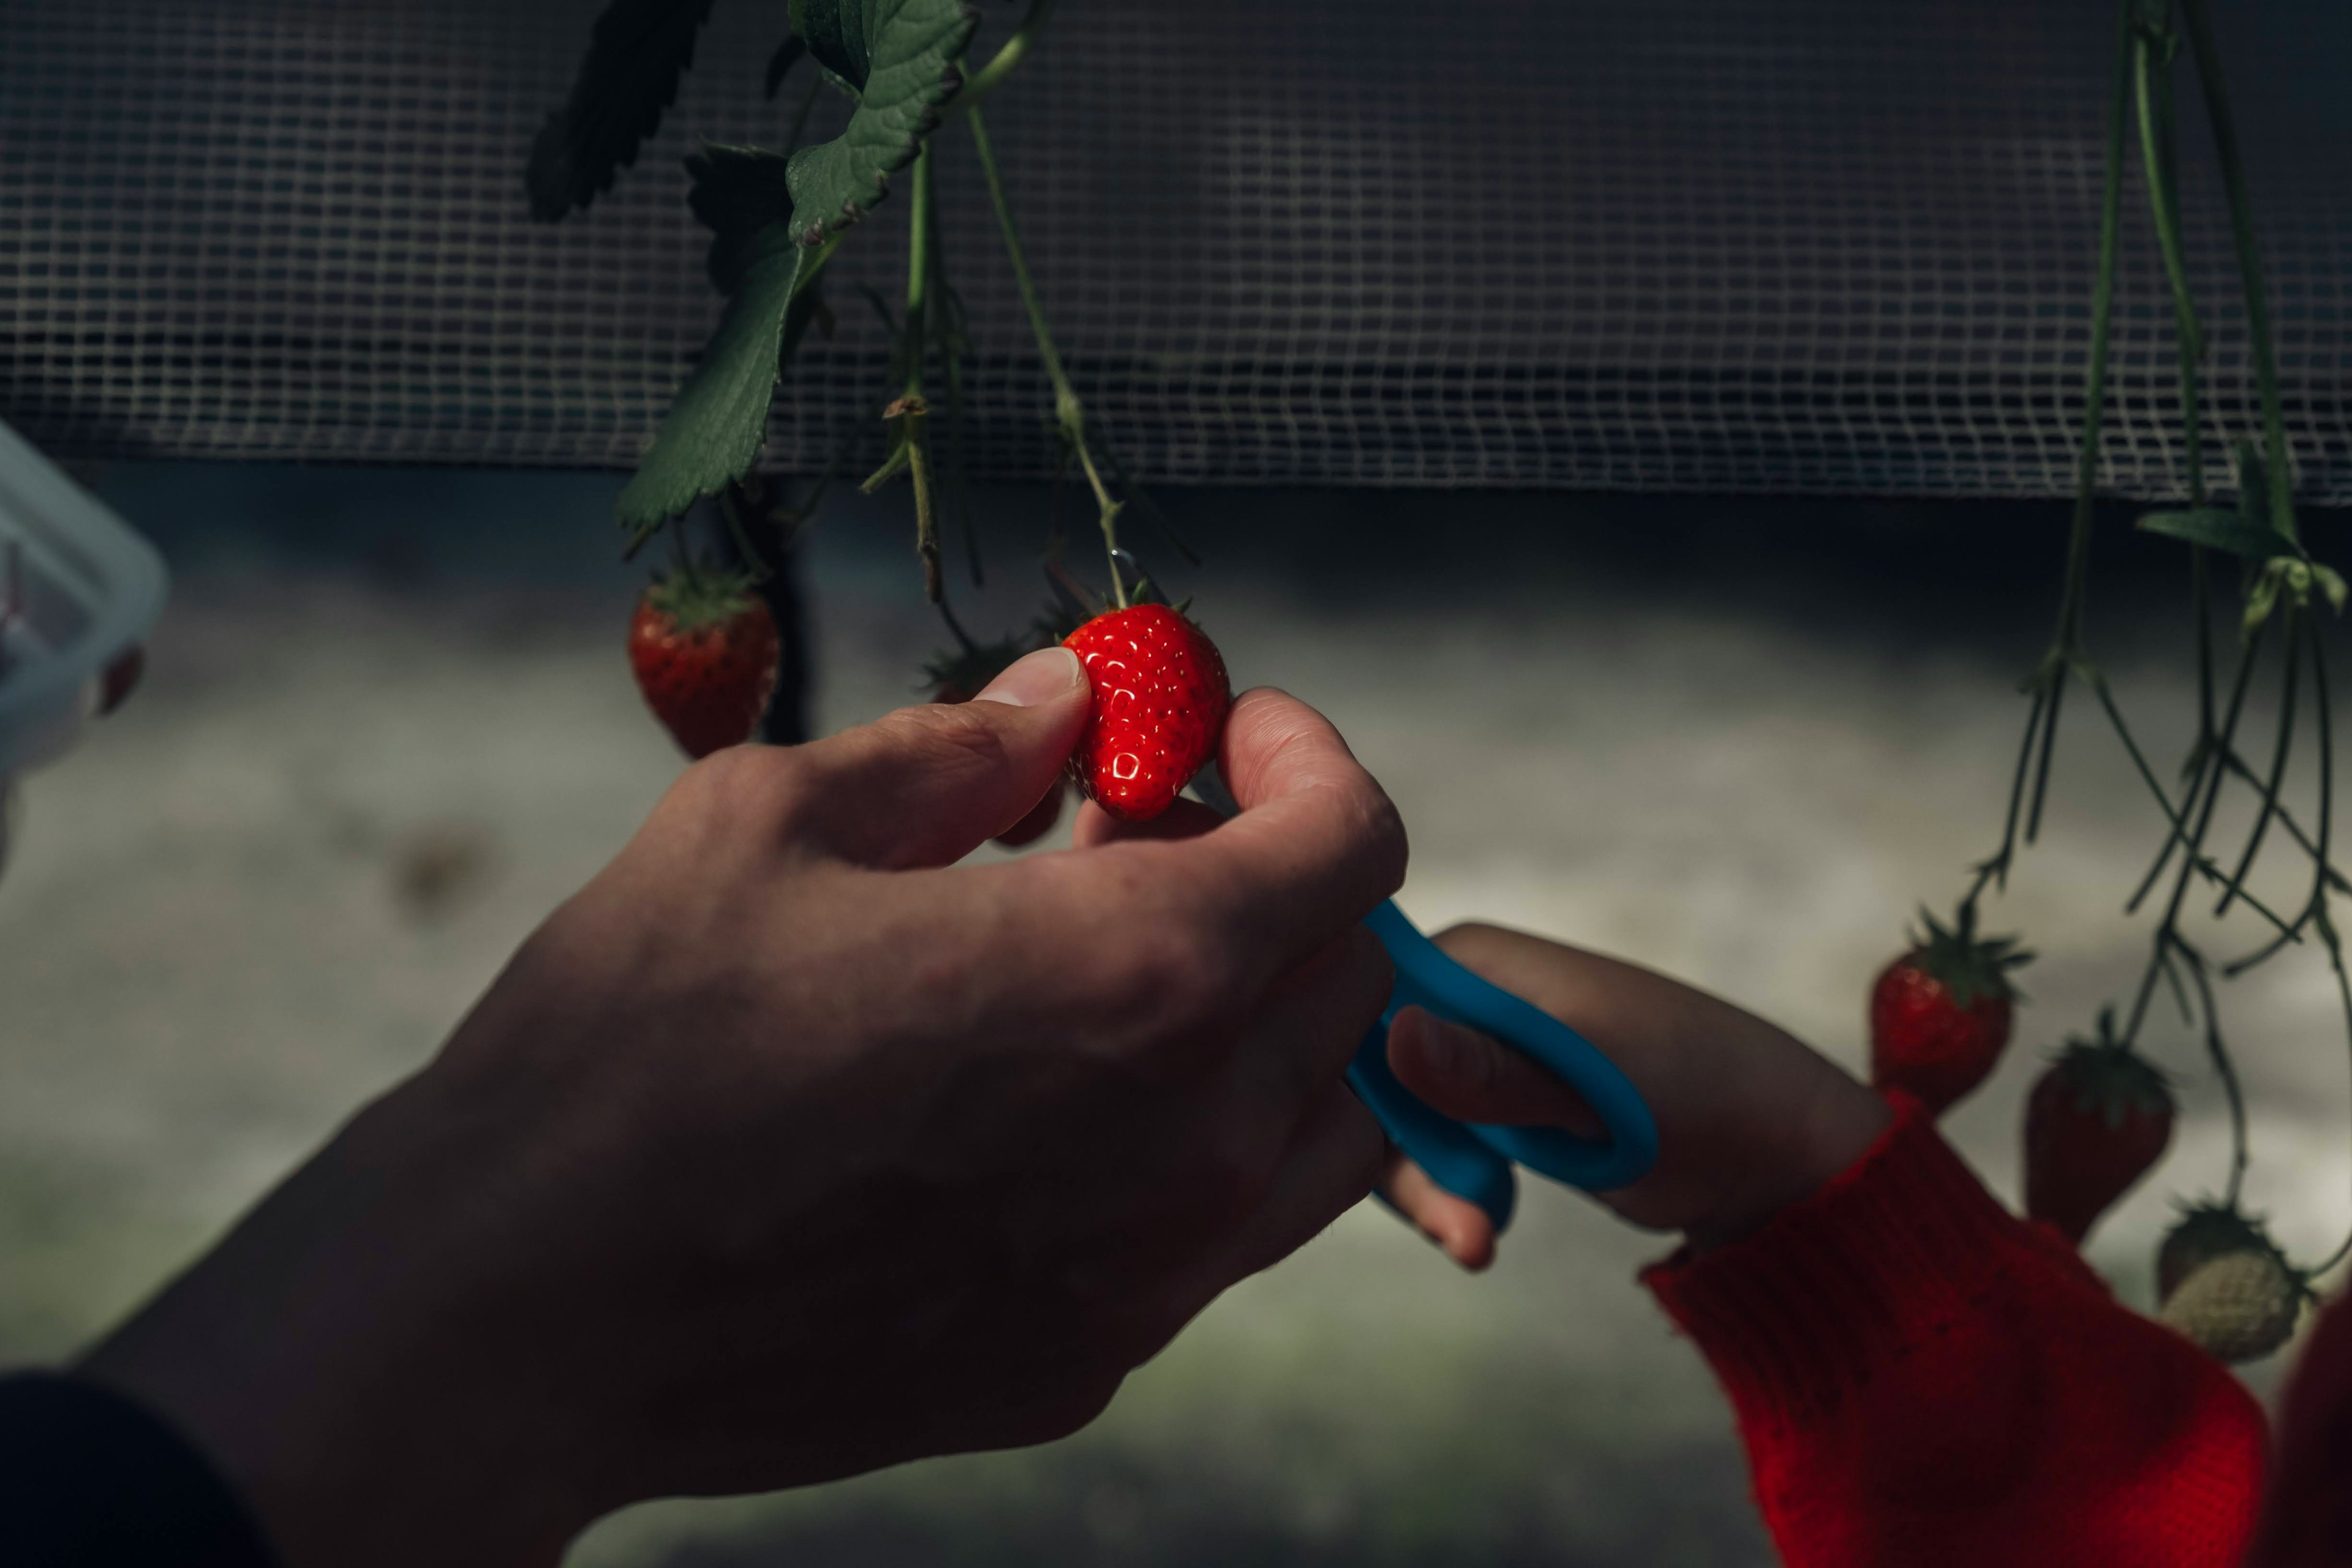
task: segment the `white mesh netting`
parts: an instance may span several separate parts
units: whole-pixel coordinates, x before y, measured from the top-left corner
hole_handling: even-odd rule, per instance
[[[1040,53],[990,105],[993,128],[1066,358],[1115,445],[1146,479],[2046,495],[2071,489],[2114,7],[2101,0],[1066,0]],[[696,137],[775,142],[801,83],[762,103],[759,71],[783,25],[779,0],[721,0],[680,102],[632,174],[586,215],[550,229],[528,220],[520,174],[533,132],[567,86],[595,8],[586,0],[0,0],[0,416],[59,454],[610,465],[633,463],[716,315],[678,161]],[[2332,80],[2352,33],[2342,0],[2241,0],[2220,8],[2263,220],[2300,490],[2314,500],[2352,501],[2347,292],[2352,264],[2352,112]],[[1048,402],[967,146],[951,135],[940,174],[950,266],[972,311],[975,471],[1031,476],[1049,467]],[[2170,317],[2137,184],[2132,187],[2105,483],[2126,494],[2171,494],[2179,479]],[[807,472],[867,424],[887,354],[884,331],[848,287],[835,286],[836,336],[810,342],[777,404],[772,458]],[[2230,245],[2195,95],[2182,99],[2189,259],[2215,341],[2208,369],[2220,430],[2252,432],[2252,390]],[[841,278],[898,289],[904,205],[894,199],[850,238]]]

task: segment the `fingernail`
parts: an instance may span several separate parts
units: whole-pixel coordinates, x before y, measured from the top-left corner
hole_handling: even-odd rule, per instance
[[[973,701],[996,702],[1016,707],[1038,706],[1062,698],[1085,681],[1084,670],[1076,656],[1067,648],[1057,646],[1028,654],[1006,668],[973,698]]]

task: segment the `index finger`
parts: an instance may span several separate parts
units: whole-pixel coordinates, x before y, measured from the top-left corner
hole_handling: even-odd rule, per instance
[[[1233,941],[1245,966],[1267,974],[1282,973],[1318,952],[1396,890],[1403,880],[1408,847],[1401,818],[1386,794],[1352,754],[1331,723],[1312,708],[1278,689],[1257,688],[1234,701],[1223,732],[1219,768],[1242,814],[1198,838],[1169,847],[1215,927]]]

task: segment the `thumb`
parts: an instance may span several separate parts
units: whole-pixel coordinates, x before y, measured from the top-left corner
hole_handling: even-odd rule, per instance
[[[1484,1033],[1438,1017],[1417,1005],[1402,1009],[1391,1025],[1387,1049],[1391,1070],[1405,1088],[1442,1114],[1455,1121],[1493,1124],[1559,1126],[1584,1137],[1605,1136],[1605,1127],[1579,1095],[1537,1063]]]
[[[1076,656],[1059,647],[1031,653],[1010,666],[968,703],[911,707],[799,750],[793,824],[819,847],[843,858],[881,869],[949,865],[1022,821],[1057,784],[1059,773],[1084,730],[1090,708],[1090,687]]]

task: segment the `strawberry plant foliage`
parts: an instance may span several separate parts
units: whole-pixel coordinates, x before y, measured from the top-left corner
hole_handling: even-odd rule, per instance
[[[594,25],[590,48],[566,102],[551,115],[534,142],[526,177],[533,216],[551,222],[586,205],[614,183],[620,170],[633,163],[640,147],[675,99],[679,79],[691,64],[697,35],[711,8],[712,0],[614,0]]]
[[[711,342],[674,403],[619,504],[621,522],[639,533],[654,528],[749,473],[762,441],[774,385],[814,303],[808,294],[840,234],[864,217],[888,192],[891,177],[912,163],[963,79],[959,62],[978,23],[978,12],[958,0],[799,0],[791,7],[794,30],[832,79],[854,94],[854,109],[836,137],[785,154],[757,148],[709,147],[692,162],[694,211],[715,231],[709,269],[730,300]],[[607,42],[626,35],[614,19],[639,9],[638,0],[617,0],[599,26],[574,103],[589,93]],[[627,118],[616,111],[583,114],[585,124],[621,123]],[[658,114],[658,104],[627,140],[627,157]],[[573,109],[570,103],[551,123],[550,137]],[[660,102],[675,95],[675,67]],[[614,165],[606,163],[600,177],[608,185]]]

